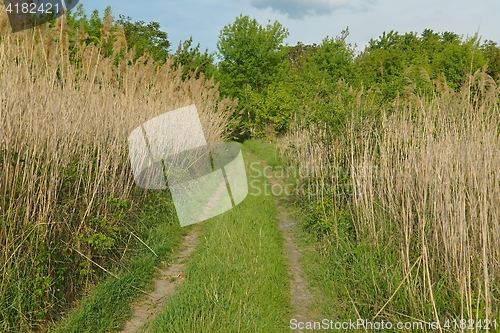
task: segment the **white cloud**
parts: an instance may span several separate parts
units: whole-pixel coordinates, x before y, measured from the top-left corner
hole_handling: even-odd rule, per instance
[[[342,0],[251,0],[251,5],[258,9],[265,9],[269,8],[293,19],[301,19],[307,16],[322,15],[330,14],[336,10],[345,7],[352,7],[357,5],[351,3],[354,1]],[[376,0],[358,0],[358,2],[373,4]]]

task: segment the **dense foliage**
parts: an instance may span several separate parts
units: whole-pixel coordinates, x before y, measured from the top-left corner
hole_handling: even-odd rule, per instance
[[[358,51],[355,45],[348,42],[349,34],[348,27],[336,37],[326,36],[320,44],[307,45],[300,43],[292,46],[284,43],[290,33],[278,22],[268,22],[264,27],[256,20],[242,14],[221,29],[217,46],[217,53],[201,52],[199,43],[195,45],[192,37],[179,43],[176,48],[157,22],[133,22],[131,18],[121,15],[114,21],[109,6],[100,18],[96,10],[88,18],[81,4],[76,10],[68,15],[68,26],[72,27],[74,32],[85,31],[80,37],[86,42],[101,41],[103,56],[121,57],[113,49],[116,39],[123,39],[122,43],[135,52],[134,62],[147,52],[160,64],[169,57],[173,57],[175,68],[181,67],[183,80],[194,74],[197,79],[202,74],[206,77],[214,77],[223,96],[238,100],[239,104],[231,126],[235,138],[271,136],[286,133],[293,118],[304,124],[321,122],[331,127],[341,127],[355,105],[351,102],[360,98],[371,100],[373,112],[391,104],[395,99],[409,93],[431,96],[444,85],[459,91],[468,74],[484,68],[487,74],[494,78],[500,76],[500,48],[496,42],[487,40],[483,42],[478,35],[464,37],[448,31],[440,33],[426,28],[420,35],[415,32],[401,33],[394,31],[384,32],[378,38],[370,40],[364,50]],[[102,31],[108,31],[106,36],[102,36]]]
[[[382,106],[389,105],[397,98],[409,92],[432,96],[443,83],[458,91],[468,74],[484,68],[490,76],[497,77],[500,73],[500,50],[495,42],[489,41],[482,43],[477,35],[465,38],[452,32],[439,33],[426,28],[421,35],[413,32],[402,34],[392,31],[370,41],[368,46],[361,52],[357,52],[355,46],[347,42],[349,30],[344,30],[339,37],[327,37],[318,45],[305,45],[299,42],[296,46],[283,45],[288,31],[277,22],[264,27],[248,17],[239,15],[233,24],[226,25],[221,32],[218,46],[220,59],[217,78],[220,83],[222,92],[230,97],[239,99],[241,114],[237,129],[240,136],[260,136],[286,132],[293,117],[297,117],[304,123],[321,122],[333,127],[342,126],[343,120],[352,110],[352,100],[360,97],[357,92],[363,91],[362,97],[372,99],[374,108],[380,110]],[[343,96],[335,99],[333,95]]]
[[[117,56],[117,62],[123,58],[123,51],[117,52],[116,45],[123,45],[128,52],[134,52],[133,63],[148,53],[158,65],[164,64],[169,57],[174,57],[174,68],[182,68],[184,80],[192,73],[197,72],[197,79],[200,73],[204,73],[209,78],[213,75],[214,67],[214,55],[205,50],[202,54],[199,43],[194,47],[192,37],[180,43],[175,53],[172,49],[173,43],[169,40],[167,32],[162,30],[158,22],[133,21],[131,17],[119,14],[116,20],[109,6],[105,9],[102,18],[97,10],[93,10],[89,18],[82,3],[76,9],[67,14],[67,24],[70,29],[70,36],[78,35],[79,39],[86,43],[98,43],[101,47],[101,54],[106,57]]]

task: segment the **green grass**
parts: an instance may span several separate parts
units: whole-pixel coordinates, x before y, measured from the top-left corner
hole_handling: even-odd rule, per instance
[[[399,247],[393,238],[383,243],[375,244],[370,237],[361,234],[356,238],[349,237],[346,233],[324,235],[320,241],[317,236],[304,228],[308,215],[307,211],[301,211],[295,217],[303,228],[298,237],[301,242],[300,246],[303,250],[301,263],[315,297],[314,308],[318,318],[328,318],[334,321],[343,322],[360,318],[376,322],[392,322],[395,326],[397,322],[435,322],[434,310],[425,299],[420,287],[422,270],[422,263],[416,259],[412,274],[405,279],[399,255]],[[447,313],[457,301],[457,295],[449,293],[446,287],[446,278],[444,277],[433,285],[434,297],[438,313]],[[412,332],[438,332],[424,325],[422,329],[413,329]],[[443,325],[446,318],[461,320],[457,315],[440,316]],[[377,332],[399,332],[395,327],[391,330],[383,329]],[[498,332],[498,329],[492,329],[491,332]]]
[[[244,141],[243,147],[252,154],[257,156],[261,159],[265,160],[269,167],[273,167],[282,166],[284,163],[284,161],[280,155],[276,146],[274,143],[265,142],[253,139]],[[246,158],[249,155],[245,155]]]
[[[157,272],[155,267],[159,265],[161,261],[167,261],[175,255],[175,251],[182,238],[190,228],[181,228],[178,223],[173,204],[167,192],[156,192],[152,191],[149,195],[149,203],[146,202],[143,212],[137,225],[142,229],[138,231],[140,238],[159,256],[157,257],[143,245],[137,243],[135,247],[143,247],[130,261],[128,265],[117,274],[118,279],[110,275],[105,278],[92,289],[89,297],[84,299],[55,327],[48,332],[54,333],[89,333],[112,332],[122,328],[131,313],[131,301],[142,294],[140,290],[150,290],[152,286],[152,281]]]
[[[281,333],[289,331],[288,322],[290,315],[288,269],[283,253],[281,234],[277,228],[276,211],[272,196],[254,196],[249,194],[241,204],[229,211],[202,224],[202,232],[200,241],[185,272],[186,280],[178,289],[176,294],[169,300],[166,307],[151,324],[151,333],[178,332],[208,332],[212,333],[223,332],[250,332]],[[244,156],[247,166],[256,160],[244,151]],[[262,183],[266,181],[262,176]]]
[[[409,304],[407,300],[412,291],[405,288],[396,291],[402,279],[401,273],[402,269],[399,259],[398,246],[389,238],[382,244],[374,244],[371,237],[356,232],[352,227],[352,216],[348,213],[325,211],[312,202],[307,203],[303,197],[283,195],[277,198],[281,206],[292,214],[301,227],[296,230],[295,239],[302,253],[301,264],[314,296],[310,320],[315,321],[325,318],[341,322],[360,318],[371,319],[380,309],[385,308],[374,321],[388,320],[395,321],[409,319],[394,314],[395,309],[421,317],[423,316],[409,310],[415,304]],[[252,153],[265,160],[269,164],[268,172],[279,174],[280,169],[286,168],[284,159],[279,157],[273,145],[252,140],[244,143]],[[299,175],[291,173],[286,178],[286,173],[281,182],[295,184]],[[433,316],[432,312],[425,312],[425,319],[432,320]],[[392,296],[391,302],[384,307],[385,303]],[[438,301],[444,298],[437,294]]]
[[[202,223],[199,243],[189,262],[185,272],[185,280],[167,302],[166,307],[150,325],[150,332],[253,332],[280,333],[290,331],[288,326],[290,315],[288,268],[283,252],[283,238],[277,227],[276,210],[273,196],[258,196],[249,194],[246,199],[232,210]],[[149,290],[152,286],[152,279],[156,273],[155,267],[162,261],[167,261],[175,256],[174,250],[189,229],[179,227],[172,201],[160,191],[152,194],[152,199],[142,215],[143,227],[141,237],[161,258],[156,257],[146,248],[131,260],[127,268],[118,273],[118,279],[109,275],[91,291],[89,296],[71,311],[51,333],[82,332],[115,332],[124,327],[124,323],[131,315],[131,302],[142,294],[136,289]],[[250,142],[243,145],[244,157],[248,172],[250,163],[258,161],[255,157],[246,153],[249,149],[277,166],[280,162],[272,145]],[[268,180],[261,174],[258,184],[264,184]],[[261,163],[255,163],[254,167],[262,168]]]

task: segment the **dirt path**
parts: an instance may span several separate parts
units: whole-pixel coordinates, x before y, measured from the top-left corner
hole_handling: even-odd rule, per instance
[[[278,212],[278,228],[282,233],[284,240],[284,253],[287,258],[289,265],[289,273],[291,277],[290,285],[291,303],[293,308],[292,319],[303,322],[312,320],[308,316],[310,312],[310,308],[313,300],[313,295],[307,286],[308,284],[303,272],[300,262],[302,255],[295,241],[294,230],[296,223],[290,216],[285,209],[279,202],[278,198],[275,198],[275,202]],[[279,180],[273,177],[269,173],[267,178],[272,185],[282,185]],[[268,165],[263,161],[259,161],[264,166]],[[297,328],[296,333],[303,332]]]
[[[133,306],[133,316],[126,324],[121,333],[128,333],[145,332],[149,324],[163,308],[163,305],[170,295],[174,293],[177,284],[181,283],[184,279],[185,261],[191,254],[194,250],[198,240],[199,230],[199,226],[194,226],[192,230],[186,235],[181,246],[182,250],[174,262],[164,269],[158,269],[160,277],[154,281],[155,285],[154,290],[148,294],[147,299],[140,301]]]
[[[294,241],[293,231],[292,228],[296,224],[284,210],[281,210],[278,215],[279,224],[279,228],[283,235],[285,241],[284,244],[284,248],[285,254],[289,262],[289,272],[292,278],[290,282],[291,303],[294,310],[292,317],[294,319],[301,322],[309,321],[312,319],[308,315],[312,302],[313,296],[307,287],[307,280],[303,277],[304,275],[300,262],[302,255]],[[302,330],[295,330],[295,332],[302,332]],[[279,210],[283,208],[278,206]]]
[[[193,228],[185,238],[181,246],[184,250],[179,255],[174,263],[169,265],[166,269],[158,269],[160,273],[160,277],[155,282],[155,287],[153,291],[149,293],[147,299],[136,304],[133,308],[133,316],[126,324],[125,328],[119,333],[127,333],[148,332],[148,325],[164,307],[165,300],[175,292],[176,285],[180,283],[184,280],[185,261],[195,249],[198,240],[199,232],[199,226],[194,224]],[[220,198],[227,190],[226,183],[222,182],[212,194],[211,198],[206,204],[200,216],[207,217]]]
[[[125,328],[119,333],[130,333],[147,332],[149,324],[163,308],[165,302],[175,291],[176,285],[182,282],[184,278],[183,274],[185,267],[185,261],[194,250],[198,239],[199,228],[195,226],[187,236],[186,236],[181,246],[184,250],[179,255],[175,261],[165,269],[159,270],[161,276],[155,282],[155,287],[145,300],[139,302],[133,306],[133,316],[126,324]],[[291,318],[300,321],[308,321],[312,319],[308,317],[311,304],[312,306],[313,295],[307,287],[307,282],[304,276],[300,262],[302,255],[295,241],[294,230],[296,223],[289,215],[285,209],[279,202],[277,197],[275,201],[278,212],[278,228],[282,233],[284,240],[284,254],[288,261],[289,266],[291,303],[293,310]],[[280,184],[280,180],[274,178],[269,175],[268,179],[271,185]],[[207,204],[207,209],[212,206],[212,202]],[[266,165],[265,161],[258,161],[264,166]],[[296,333],[303,332],[302,330],[295,330]],[[214,197],[218,197],[217,190]]]

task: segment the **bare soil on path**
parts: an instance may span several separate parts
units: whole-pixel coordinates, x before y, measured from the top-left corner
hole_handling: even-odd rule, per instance
[[[199,228],[195,225],[185,237],[181,245],[182,250],[173,263],[169,264],[166,268],[162,269],[158,268],[160,275],[154,282],[155,286],[153,291],[147,294],[147,298],[140,301],[133,305],[133,316],[126,324],[121,333],[128,333],[147,332],[147,326],[157,315],[163,308],[162,306],[169,297],[175,293],[175,289],[178,284],[183,282],[184,278],[184,272],[186,264],[186,260],[195,249],[198,240],[199,232]]]
[[[146,298],[136,303],[133,307],[133,317],[127,322],[125,328],[119,333],[130,333],[147,332],[149,324],[163,308],[164,304],[169,297],[175,293],[176,286],[184,280],[185,261],[195,249],[199,235],[199,227],[195,226],[193,228],[185,238],[181,246],[183,249],[173,263],[164,269],[159,269],[160,277],[155,280],[155,288]],[[283,236],[284,242],[284,254],[287,259],[289,268],[290,282],[290,299],[293,310],[291,318],[301,322],[309,321],[310,310],[313,300],[313,295],[308,288],[308,282],[304,277],[304,273],[300,262],[302,254],[295,240],[294,230],[297,226],[295,221],[291,217],[284,207],[279,203],[279,199],[275,197],[275,202],[278,212],[278,227]],[[279,180],[272,177],[272,175],[267,175],[267,178],[273,187],[281,185]],[[258,161],[265,167],[267,164],[263,161]],[[303,332],[302,330],[296,329],[295,333]],[[207,206],[211,207],[211,202]]]
[[[295,319],[300,322],[304,322],[312,320],[309,316],[313,300],[313,295],[308,288],[308,282],[304,277],[304,273],[302,269],[301,260],[302,254],[295,240],[294,229],[298,227],[296,221],[294,221],[284,207],[279,203],[279,198],[275,198],[275,204],[278,211],[278,228],[282,233],[284,240],[284,254],[288,260],[289,268],[289,274],[291,278],[290,285],[290,299],[293,310],[291,319]],[[266,174],[267,178],[272,186],[282,186],[280,179],[274,178],[272,174]],[[258,161],[265,167],[268,165],[262,160]],[[304,330],[296,329],[294,333],[300,333]]]
[[[125,328],[119,333],[131,333],[148,332],[149,323],[153,320],[164,307],[164,305],[169,296],[173,295],[177,284],[181,283],[184,279],[184,272],[186,264],[186,260],[194,251],[198,242],[199,234],[199,225],[193,225],[192,230],[186,235],[180,248],[184,249],[178,256],[176,260],[165,269],[159,269],[160,277],[154,281],[155,285],[153,292],[149,293],[147,299],[139,302],[133,306],[133,316],[126,324]],[[220,197],[226,190],[226,182],[220,184],[206,204],[200,216],[207,216],[217,203]]]

